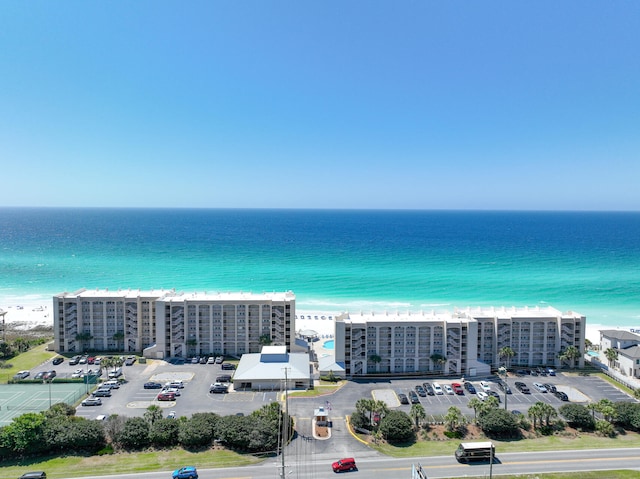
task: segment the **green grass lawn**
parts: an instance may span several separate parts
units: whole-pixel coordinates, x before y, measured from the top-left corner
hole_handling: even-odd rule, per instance
[[[0,468],[0,477],[12,478],[17,477],[26,472],[36,470],[46,470],[48,479],[54,479],[66,477],[77,477],[99,475],[112,475],[159,471],[172,471],[185,465],[195,465],[199,468],[240,467],[257,463],[262,460],[250,455],[242,455],[224,450],[209,450],[201,452],[190,452],[179,449],[175,449],[168,451],[162,451],[131,453],[97,456],[67,456],[38,460],[28,460],[13,464],[7,464]]]
[[[0,376],[0,383],[6,384],[19,370],[30,370],[37,367],[46,361],[51,359],[57,355],[57,353],[46,350],[48,344],[44,344],[33,347],[28,351],[17,356],[5,362],[12,365],[12,368],[2,369]]]

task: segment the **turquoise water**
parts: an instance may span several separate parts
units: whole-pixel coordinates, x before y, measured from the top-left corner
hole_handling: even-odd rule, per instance
[[[550,305],[561,310],[574,310],[586,315],[591,324],[639,326],[640,322],[640,213],[455,212],[437,211],[253,210],[107,209],[34,209],[0,208],[0,308],[38,299],[50,303],[52,294],[80,289],[176,289],[180,291],[295,291],[298,311],[342,312],[449,309],[471,306],[525,306]]]
[[[324,342],[322,347],[325,349],[332,350],[334,349],[335,340],[329,340]]]

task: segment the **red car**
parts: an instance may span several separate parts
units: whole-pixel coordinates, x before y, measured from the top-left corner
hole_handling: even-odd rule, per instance
[[[464,394],[464,390],[461,384],[459,383],[452,383],[451,386],[455,394],[462,395]]]
[[[338,461],[333,463],[332,466],[333,471],[336,472],[351,471],[357,469],[355,459],[353,458],[343,458]]]
[[[160,401],[171,401],[175,400],[175,394],[171,392],[161,392],[161,393],[157,395],[157,400]]]

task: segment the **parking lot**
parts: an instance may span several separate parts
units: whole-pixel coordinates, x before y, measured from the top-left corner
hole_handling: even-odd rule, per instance
[[[144,364],[137,362],[130,366],[122,366],[124,382],[119,388],[112,391],[111,397],[103,397],[101,406],[78,406],[76,415],[92,419],[102,415],[142,416],[148,406],[154,404],[162,408],[166,415],[173,411],[179,416],[208,411],[223,415],[236,414],[248,414],[266,404],[278,400],[278,393],[274,391],[265,392],[233,391],[223,394],[210,393],[210,387],[220,375],[234,372],[222,369],[220,364],[196,364],[151,360]],[[499,395],[501,407],[505,406],[505,394],[498,386],[498,377],[484,378],[450,379],[423,378],[407,379],[385,378],[350,380],[337,392],[329,396],[313,398],[289,398],[289,412],[301,419],[310,419],[316,407],[327,406],[331,416],[335,418],[343,417],[353,412],[357,400],[361,398],[373,398],[385,401],[390,408],[409,412],[412,404],[401,404],[397,394],[409,394],[418,384],[439,382],[444,394],[417,396],[426,413],[435,417],[444,415],[450,406],[456,406],[465,414],[473,417],[473,410],[467,406],[470,399],[477,396],[464,389],[463,394],[447,394],[445,386],[457,383],[471,382],[477,391],[482,391],[480,380],[487,380],[491,389]],[[538,377],[509,375],[507,382],[513,394],[507,394],[507,409],[524,412],[537,401],[547,402],[557,408],[566,403],[553,394],[540,392],[533,387],[533,382],[548,383],[566,393],[570,402],[584,404],[606,398],[614,402],[633,400],[630,396],[596,376],[581,376],[577,372],[565,371],[554,376]],[[184,387],[174,401],[157,401],[158,389],[144,389],[144,382],[154,381],[163,384],[173,380],[183,380]],[[70,377],[80,366],[86,370],[97,367],[90,365],[70,365],[66,359],[63,363],[53,366],[49,361],[31,372],[32,377],[39,371],[56,369],[58,377]],[[522,381],[530,388],[531,394],[522,394],[515,386],[515,381]],[[104,369],[102,378],[106,380]]]

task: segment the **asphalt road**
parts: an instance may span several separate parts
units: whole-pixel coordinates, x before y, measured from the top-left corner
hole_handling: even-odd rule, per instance
[[[373,454],[365,456],[354,455],[358,466],[358,471],[339,473],[347,479],[364,478],[368,479],[411,478],[412,464],[421,464],[429,479],[450,478],[459,478],[467,476],[489,477],[490,472],[496,476],[506,474],[531,474],[555,472],[602,471],[616,469],[628,469],[637,470],[640,478],[640,449],[635,448],[627,449],[601,449],[589,450],[501,454],[497,451],[495,463],[491,467],[487,462],[467,465],[457,463],[453,455],[436,457],[405,459],[395,459]],[[252,479],[279,478],[282,468],[279,458],[273,458],[258,465],[239,468],[204,469],[198,470],[200,479]],[[337,475],[331,471],[331,463],[333,459],[324,454],[311,457],[293,457],[285,463],[285,476],[294,479],[314,479]],[[123,479],[167,479],[171,477],[171,471],[117,476]],[[91,476],[84,479],[105,479],[105,476]]]

